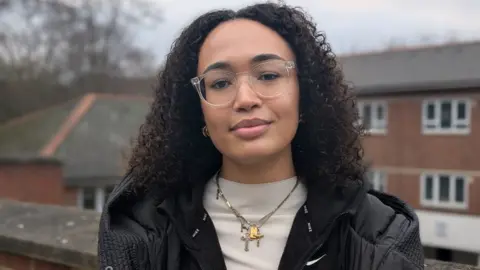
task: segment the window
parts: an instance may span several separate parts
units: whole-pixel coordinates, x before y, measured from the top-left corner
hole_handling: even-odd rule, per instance
[[[386,173],[385,173],[381,171],[371,171],[367,172],[367,178],[370,182],[374,190],[382,192],[386,192],[387,190],[387,180]]]
[[[86,187],[88,188],[82,188],[82,208],[85,209],[94,210],[95,208],[95,199],[96,195],[95,188]]]
[[[78,202],[78,207],[82,209],[86,209],[93,210],[100,212],[103,210],[103,207],[108,197],[113,190],[113,186],[108,186],[104,188],[100,187],[86,187],[78,189],[78,194],[77,198]]]
[[[467,192],[468,186],[467,177],[459,175],[441,174],[424,174],[421,179],[421,201],[423,205],[432,207],[455,208],[461,208],[466,209],[468,204],[467,201]]]
[[[358,103],[359,114],[361,121],[361,123],[368,132],[373,133],[381,134],[386,132],[387,126],[387,103],[383,101],[371,101],[369,102],[363,101]]]
[[[427,134],[449,133],[466,134],[470,132],[470,104],[468,100],[462,99],[443,99],[439,100],[426,100],[423,104],[422,122],[423,132]]]

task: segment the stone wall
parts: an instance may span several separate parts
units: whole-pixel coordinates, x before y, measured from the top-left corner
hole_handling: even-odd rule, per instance
[[[20,202],[0,199],[0,257],[0,270],[98,270],[96,252],[98,225],[100,214],[93,211],[80,210],[76,208]],[[479,269],[472,266],[461,265],[431,261],[426,261],[425,270],[470,270]]]
[[[447,262],[443,262],[431,260],[426,260],[425,265],[425,269],[428,270],[476,270],[480,269],[480,268],[474,266],[464,265]]]
[[[42,259],[39,259],[26,256],[13,254],[4,252],[0,252],[0,270],[68,270],[75,269],[70,267],[60,264],[49,262]]]
[[[96,262],[96,249],[99,213],[91,211],[83,211],[73,207],[67,207],[37,204],[6,200],[0,200],[0,257],[0,270],[9,269],[13,270],[64,269],[97,269]]]

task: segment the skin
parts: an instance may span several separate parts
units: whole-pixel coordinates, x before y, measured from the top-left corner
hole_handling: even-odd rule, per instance
[[[251,88],[246,75],[238,78],[239,88],[237,96],[230,106],[214,107],[202,101],[202,108],[206,125],[213,143],[223,156],[223,163],[221,171],[222,177],[234,181],[245,183],[261,183],[278,181],[295,176],[291,148],[291,143],[297,130],[299,117],[299,89],[295,70],[285,85],[285,91],[282,95],[268,99],[260,97]],[[251,60],[256,56],[262,54],[274,54],[286,60],[294,60],[295,56],[286,41],[274,31],[259,23],[243,19],[238,19],[221,24],[208,35],[200,50],[197,71],[198,75],[202,74],[209,66],[217,62],[227,62],[234,72],[243,72],[251,70]],[[272,122],[264,134],[254,139],[247,140],[240,138],[230,129],[241,120],[259,118]]]

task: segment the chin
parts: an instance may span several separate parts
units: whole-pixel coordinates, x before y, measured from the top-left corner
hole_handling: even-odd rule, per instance
[[[281,152],[283,147],[276,147],[270,143],[262,142],[255,142],[249,141],[251,142],[240,143],[234,146],[235,149],[231,149],[230,153],[228,156],[232,159],[240,163],[249,164],[255,163],[269,158]]]

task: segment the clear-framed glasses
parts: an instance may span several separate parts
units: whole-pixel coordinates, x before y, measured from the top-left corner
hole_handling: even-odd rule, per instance
[[[287,90],[290,77],[295,66],[295,62],[275,59],[261,63],[253,67],[250,71],[237,73],[225,70],[211,70],[197,77],[191,79],[191,82],[196,89],[201,99],[213,106],[223,106],[231,104],[236,97],[239,87],[239,75],[247,74],[250,87],[261,97],[266,98],[270,98],[278,96],[282,94]]]

